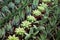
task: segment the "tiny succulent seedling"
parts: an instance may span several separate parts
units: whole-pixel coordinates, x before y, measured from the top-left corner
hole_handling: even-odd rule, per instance
[[[33,22],[36,21],[36,18],[33,16],[29,15],[28,17],[27,15],[27,19],[29,22]]]
[[[50,0],[42,0],[42,2],[48,3],[52,1]]]
[[[37,16],[41,15],[41,12],[38,10],[34,10],[33,13],[36,17]]]
[[[13,2],[10,2],[8,5],[8,7],[14,9],[15,5]]]
[[[17,35],[22,35],[23,36],[25,32],[24,28],[19,28],[21,27],[17,28],[16,27],[15,31]]]
[[[28,28],[30,25],[32,23],[26,20],[22,22],[21,26],[24,28]]]
[[[13,36],[9,35],[7,40],[19,40],[19,38],[17,36],[16,38],[14,34]]]

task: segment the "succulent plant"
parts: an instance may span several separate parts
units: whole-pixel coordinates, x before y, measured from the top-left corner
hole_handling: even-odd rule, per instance
[[[26,20],[22,22],[21,26],[24,28],[28,28],[30,25],[32,23]]]
[[[23,36],[25,32],[24,28],[19,28],[21,27],[17,28],[16,27],[15,31],[17,35],[22,35]]]
[[[42,2],[48,3],[52,1],[50,0],[42,0]]]
[[[33,16],[29,15],[28,17],[27,15],[27,19],[29,22],[33,22],[36,21],[36,18]]]
[[[18,25],[19,23],[19,19],[20,21],[19,15],[15,16],[14,17],[12,23],[12,25]]]
[[[2,12],[5,12],[8,13],[6,12],[10,13],[9,8],[7,6],[3,6],[5,7],[2,7]]]
[[[41,12],[38,10],[34,10],[33,13],[36,17],[37,16],[41,15]]]
[[[16,38],[14,34],[13,36],[9,35],[7,40],[19,40],[19,38],[17,36]]]
[[[20,0],[15,0],[15,3],[18,4],[20,3]]]
[[[14,9],[15,5],[13,2],[10,2],[8,5],[8,7]]]
[[[39,5],[43,7],[45,8],[49,6],[48,5],[44,3],[43,3]]]
[[[32,9],[36,9],[38,5],[39,1],[40,0],[35,1],[37,0],[33,0],[32,7]]]
[[[45,8],[41,6],[38,6],[38,10],[42,11],[41,12],[45,11]]]
[[[0,38],[2,38],[5,34],[5,29],[3,28],[1,29],[0,30]]]
[[[12,27],[12,26],[9,22],[5,27],[6,31],[11,31]]]

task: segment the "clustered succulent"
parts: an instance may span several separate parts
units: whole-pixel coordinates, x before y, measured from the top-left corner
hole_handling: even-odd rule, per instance
[[[14,36],[16,35],[11,36],[10,34],[7,40],[19,40],[19,38],[17,37]]]
[[[25,32],[24,28],[19,28],[21,27],[17,28],[16,27],[15,31],[17,35],[22,35],[22,37],[25,33]]]
[[[60,8],[59,10],[60,6],[58,5],[60,5],[58,0],[0,0],[0,39],[3,40],[60,40],[60,30],[59,25],[60,27],[59,23],[60,25]]]
[[[38,10],[34,10],[33,13],[36,17],[37,16],[41,15],[41,12]]]
[[[36,18],[33,16],[29,15],[28,17],[27,15],[27,21],[32,22],[36,21]]]
[[[26,20],[22,22],[21,26],[24,28],[28,28],[31,24],[32,23]]]

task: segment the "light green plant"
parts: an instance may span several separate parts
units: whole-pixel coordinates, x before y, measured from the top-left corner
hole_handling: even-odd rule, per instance
[[[45,8],[41,6],[38,6],[38,8],[41,12],[45,11]]]
[[[24,28],[19,28],[21,27],[17,28],[16,27],[15,31],[17,35],[22,35],[23,36],[25,32]]]
[[[13,36],[9,35],[7,40],[19,40],[19,38],[17,36],[16,38],[14,34]]]
[[[21,26],[24,28],[28,28],[30,25],[32,23],[26,20],[22,22]]]
[[[52,1],[50,0],[42,0],[42,2],[48,3]]]
[[[38,10],[34,10],[33,13],[36,17],[37,16],[41,15],[41,12]]]
[[[47,4],[42,2],[42,4],[38,4],[41,6],[45,8],[49,6]]]
[[[38,6],[38,10],[41,10],[39,11],[44,12],[46,9],[48,5],[44,3],[43,3]]]
[[[28,17],[27,15],[27,19],[29,22],[33,22],[36,21],[36,18],[33,16],[29,15]]]

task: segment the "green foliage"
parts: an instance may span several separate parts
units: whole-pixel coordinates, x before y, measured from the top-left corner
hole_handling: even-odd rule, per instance
[[[37,16],[41,15],[41,12],[38,10],[34,10],[33,13],[33,15]]]
[[[15,8],[15,4],[12,2],[11,1],[8,5],[8,7],[14,9]]]
[[[60,38],[60,0],[0,0],[0,37],[1,39],[0,40],[7,40],[5,39],[9,40],[52,40],[50,39],[55,40],[59,40]],[[13,35],[12,36],[7,36],[9,35]],[[6,38],[8,37],[8,39]],[[38,19],[35,19],[36,18]],[[19,28],[16,28],[17,27]]]
[[[15,4],[19,4],[20,2],[20,0],[15,0]]]
[[[27,15],[27,19],[29,22],[33,22],[36,21],[36,18],[33,16],[29,15],[28,17]]]
[[[51,2],[51,0],[42,0],[42,2],[46,2],[47,3]]]
[[[31,24],[31,22],[30,22],[26,20],[22,22],[21,26],[24,28],[29,28],[29,27]]]
[[[16,28],[15,31],[17,35],[22,35],[22,37],[25,33],[25,30],[24,29],[19,27],[20,28]]]
[[[12,25],[9,23],[4,26],[6,30],[7,31],[11,31],[12,29]]]
[[[14,36],[16,35],[11,36],[10,34],[7,40],[19,40],[19,38],[17,37]]]
[[[3,28],[1,29],[0,30],[0,38],[2,38],[5,34],[5,29]]]

